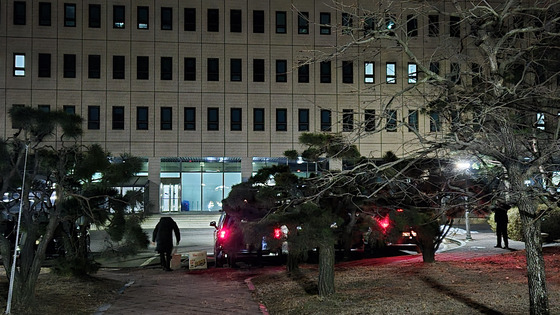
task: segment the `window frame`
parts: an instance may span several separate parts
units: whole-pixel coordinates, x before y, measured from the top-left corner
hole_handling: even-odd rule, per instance
[[[230,131],[242,131],[242,108],[236,107],[234,107],[230,109]]]
[[[14,53],[13,56],[13,76],[16,77],[25,77],[26,75],[26,54],[24,53]],[[17,60],[20,59],[22,60]]]
[[[219,58],[207,58],[207,81],[211,81],[215,82],[219,81]]]
[[[89,105],[88,108],[88,112],[87,129],[90,130],[100,130],[101,120],[101,115],[100,106],[96,105]]]
[[[123,106],[113,106],[112,109],[112,130],[124,130],[125,128],[125,107]]]
[[[195,32],[197,28],[196,25],[196,8],[184,8],[184,31],[193,32]]]
[[[162,106],[160,109],[160,130],[169,131],[169,130],[173,130],[173,114],[172,107],[170,106]]]
[[[51,54],[43,53],[38,53],[38,77],[43,78],[50,78],[51,76]]]
[[[302,11],[298,12],[298,34],[302,34],[306,35],[309,34],[309,12],[300,12]]]
[[[25,1],[14,1],[13,4],[13,25],[26,25],[26,13],[27,8],[26,3]]]
[[[342,61],[342,83],[349,84],[353,84],[354,82],[354,72],[353,61],[349,60],[350,61]]]
[[[184,57],[184,81],[196,81],[196,58],[192,57]]]
[[[327,109],[321,109],[320,112],[320,131],[324,132],[328,132],[332,131],[332,111]]]
[[[265,131],[265,109],[263,108],[253,108],[253,131]]]
[[[76,14],[77,16],[76,8],[76,4],[74,3],[64,3],[64,27],[76,27],[76,23],[77,19]],[[73,8],[73,12],[72,14],[72,10]]]
[[[416,84],[418,80],[418,75],[417,64],[415,63],[408,63],[407,68],[408,79],[407,80],[409,84]]]
[[[88,55],[88,79],[100,79],[101,77],[101,55],[97,55],[93,54],[92,55]]]
[[[38,25],[41,26],[51,26],[52,14],[52,6],[50,2],[39,2],[39,9],[38,7],[39,12],[39,16]]]
[[[136,112],[136,130],[148,130],[149,128],[149,107],[145,106],[138,106]],[[145,120],[144,118],[145,115]]]
[[[76,78],[77,73],[76,61],[77,59],[76,54],[63,54],[63,78]]]
[[[310,110],[308,109],[298,109],[298,131],[303,132],[308,132],[310,129]]]
[[[243,64],[242,59],[238,58],[231,58],[230,61],[230,81],[233,82],[242,82],[242,72]]]
[[[230,32],[233,33],[241,33],[242,31],[242,10],[236,9],[230,9]]]
[[[387,62],[386,65],[386,83],[389,84],[395,84],[397,83],[397,79],[396,62]]]
[[[364,64],[364,83],[367,84],[374,84],[375,82],[375,62],[371,61],[365,61]]]
[[[101,5],[99,4],[89,4],[88,9],[88,27],[91,28],[100,28],[101,26]]]
[[[309,64],[305,63],[307,64],[300,64],[298,67],[298,83],[309,83],[310,81],[310,68]]]
[[[287,34],[287,12],[285,11],[276,11],[275,14],[276,19],[275,20],[275,26],[276,34]]]
[[[219,131],[219,108],[217,107],[209,107],[207,110],[207,131]]]
[[[331,35],[331,13],[329,12],[320,12],[319,17],[320,15],[320,35]]]
[[[161,7],[160,18],[161,24],[160,29],[165,31],[169,30],[173,30],[173,8],[171,7]]]
[[[320,83],[331,83],[332,81],[332,64],[330,60],[326,60],[328,61],[321,61],[320,64]]]
[[[185,107],[184,110],[184,130],[188,131],[192,131],[196,130],[196,107]]]
[[[263,59],[253,59],[253,82],[264,82],[266,81],[265,74],[265,60]]]
[[[168,56],[161,56],[160,59],[160,80],[173,80],[173,58]]]
[[[125,65],[126,61],[125,56],[121,55],[113,55],[112,62],[112,79],[115,80],[124,80],[126,76],[126,67]]]
[[[212,8],[208,8],[207,11],[207,32],[219,32],[220,25],[219,16],[219,9]]]
[[[265,14],[264,10],[253,10],[253,33],[258,34],[263,34],[265,31]]]
[[[280,59],[276,60],[276,82],[284,83],[287,82],[287,76],[288,78],[287,71],[287,60],[283,59]]]
[[[113,28],[116,29],[125,29],[126,23],[126,9],[124,5],[113,5]]]
[[[139,80],[149,80],[149,56],[137,56],[136,59],[136,79]]]
[[[149,7],[147,6],[137,6],[137,29],[142,30],[148,30],[149,28]]]
[[[276,108],[276,131],[288,131],[288,113],[286,108]]]

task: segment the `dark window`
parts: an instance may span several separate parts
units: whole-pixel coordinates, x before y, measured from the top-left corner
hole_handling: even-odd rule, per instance
[[[430,62],[429,68],[431,72],[436,73],[434,74],[439,74],[440,72],[440,66],[439,62]]]
[[[236,33],[242,32],[242,11],[240,10],[230,10],[230,32],[238,32]]]
[[[276,82],[287,82],[287,61],[285,60],[276,60]]]
[[[397,111],[395,110],[389,110],[387,111],[387,115],[386,130],[389,132],[396,132],[397,128]]]
[[[288,120],[287,113],[287,109],[276,109],[276,131],[287,131],[287,118]]]
[[[137,56],[137,65],[136,63],[137,69],[137,80],[148,80],[149,78],[149,57],[147,56]]]
[[[207,130],[211,131],[215,131],[219,130],[219,109],[217,108],[208,108],[207,119]]]
[[[170,107],[161,107],[161,116],[160,129],[163,130],[172,130],[172,108]]]
[[[160,76],[161,80],[172,80],[173,78],[173,66],[172,57],[161,57],[161,72]]]
[[[351,34],[353,30],[353,18],[351,14],[347,13],[342,13],[342,33],[345,34]]]
[[[196,9],[194,8],[185,8],[184,11],[184,31],[196,31]]]
[[[194,107],[185,107],[184,110],[184,130],[196,130],[196,108]]]
[[[407,15],[407,35],[410,37],[417,37],[418,35],[418,23],[417,18],[413,15]]]
[[[450,80],[455,83],[458,84],[461,82],[460,71],[460,64],[456,63],[451,63],[450,66]]]
[[[364,61],[364,83],[369,83],[367,84],[375,83],[375,63],[370,61],[366,61],[365,63]]]
[[[233,81],[242,81],[242,60],[240,59],[231,59],[230,62],[230,80]]]
[[[441,127],[440,116],[439,118],[439,113],[435,112],[430,112],[430,132],[436,132],[440,131]]]
[[[51,77],[51,54],[43,54],[39,53],[38,56],[38,77]]]
[[[65,10],[64,17],[64,26],[67,27],[75,27],[76,25],[76,5],[74,4],[64,4],[64,12]]]
[[[287,31],[287,15],[286,11],[276,11],[276,33],[283,34],[285,34]]]
[[[196,79],[196,58],[192,58],[188,57],[184,59],[184,80],[187,81],[195,81]]]
[[[371,109],[366,109],[365,112],[365,131],[368,132],[375,131],[376,127],[375,116],[375,110]]]
[[[149,117],[148,115],[149,111],[148,107],[142,107],[137,107],[136,130],[148,130],[149,122]]]
[[[264,33],[265,24],[264,19],[264,11],[258,10],[254,10],[253,13],[253,33]]]
[[[100,106],[88,106],[88,129],[93,130],[99,130],[100,128]]]
[[[49,113],[50,111],[50,105],[38,105],[38,110],[43,112],[45,113]]]
[[[122,106],[113,106],[112,111],[112,129],[115,130],[124,130],[125,120],[125,116],[124,107]]]
[[[322,109],[320,112],[321,116],[320,117],[321,121],[320,122],[321,131],[331,131],[331,112],[330,110]]]
[[[450,16],[450,36],[453,37],[460,37],[461,30],[460,29],[460,18],[457,16]]]
[[[149,7],[145,6],[138,6],[137,9],[137,28],[140,29],[149,29]]]
[[[89,4],[88,25],[91,28],[100,28],[101,24],[101,6],[98,4]]]
[[[428,36],[433,37],[439,36],[440,29],[439,28],[439,16],[437,15],[429,15],[428,18]]]
[[[172,30],[173,20],[173,9],[170,7],[162,7],[161,10],[161,29],[164,30]]]
[[[320,82],[323,83],[331,83],[331,61],[322,61],[320,64]]]
[[[13,21],[14,25],[25,25],[26,23],[26,2],[24,1],[14,1]]]
[[[369,16],[365,18],[363,26],[364,30],[365,33],[367,34],[374,30],[375,28],[375,21],[374,17],[370,16]]]
[[[298,34],[309,34],[309,13],[307,12],[299,12],[298,15]]]
[[[342,61],[342,67],[343,83],[353,83],[353,62],[351,61]]]
[[[345,132],[349,132],[353,131],[354,127],[354,114],[352,109],[343,109],[343,121],[342,131]]]
[[[40,2],[39,5],[39,25],[42,26],[51,26],[51,3],[49,2]]]
[[[408,131],[410,132],[414,131],[418,131],[419,125],[419,115],[418,110],[409,110],[408,119]]]
[[[242,108],[231,108],[231,131],[241,131],[242,129]]]
[[[320,34],[323,35],[330,35],[331,33],[331,14],[329,13],[321,12],[320,15]]]
[[[125,6],[119,5],[114,5],[113,8],[113,28],[119,28],[124,29],[125,27]]]
[[[386,63],[386,83],[391,84],[396,84],[396,63]]]
[[[93,79],[98,79],[100,78],[101,68],[101,60],[100,62],[101,56],[99,55],[88,55],[88,78]]]
[[[74,105],[63,105],[63,112],[68,113],[66,114],[74,115],[76,113],[75,108],[76,110],[76,106]]]
[[[125,56],[113,56],[113,79],[125,79]]]
[[[76,76],[76,55],[72,54],[64,54],[63,57],[63,77],[66,78],[75,78]]]
[[[298,109],[298,131],[309,131],[309,123],[310,119],[309,114],[309,109]]]
[[[210,81],[219,81],[219,59],[217,58],[208,58],[207,61],[207,80]]]
[[[253,59],[253,82],[265,82],[265,60],[263,59]]]
[[[263,108],[254,108],[253,111],[253,130],[256,131],[264,131],[265,129],[265,109]]]
[[[298,83],[309,83],[310,74],[309,71],[309,64],[303,64],[298,67]]]
[[[208,9],[207,14],[207,31],[210,32],[219,32],[219,10],[217,9]]]

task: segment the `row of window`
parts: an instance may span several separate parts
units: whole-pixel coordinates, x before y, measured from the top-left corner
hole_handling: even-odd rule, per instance
[[[101,28],[101,4],[88,4],[88,28]],[[149,6],[136,6],[136,29],[150,29]],[[26,25],[26,1],[14,1],[13,21],[14,25]],[[65,27],[75,27],[77,22],[76,3],[64,3],[64,17],[63,21]],[[160,30],[173,30],[173,7],[160,7]],[[113,28],[124,29],[126,24],[125,17],[125,5],[112,5]],[[220,32],[220,14],[219,9],[207,9],[207,32]],[[51,26],[51,2],[39,2],[38,10],[39,18],[39,26]],[[232,8],[229,15],[230,19],[230,33],[241,33],[243,28],[242,17],[242,10]],[[184,31],[196,31],[197,23],[197,15],[196,8],[184,8]],[[252,10],[253,16],[252,21],[253,33],[265,33],[265,10]],[[280,34],[286,34],[288,29],[287,16],[287,11],[275,11],[275,33]],[[331,35],[331,12],[319,12],[319,35]],[[298,34],[310,34],[309,12],[302,11],[297,14],[298,27],[297,28]],[[440,19],[438,14],[428,15],[428,36],[440,36]],[[413,15],[408,15],[406,23],[407,35],[411,37],[418,36],[418,19]],[[351,33],[354,29],[354,18],[351,14],[343,12],[341,18],[344,33]],[[450,16],[449,35],[453,37],[460,37],[460,18],[456,16]],[[366,18],[362,22],[361,28],[366,32],[375,28],[378,24],[373,17]],[[383,25],[390,31],[396,28],[396,22],[394,16],[388,16]]]
[[[91,130],[99,130],[101,125],[101,106],[88,106],[87,119],[87,128]],[[125,130],[125,106],[112,106],[112,130]],[[183,130],[193,131],[197,130],[197,113],[195,107],[184,107],[183,117],[184,125]],[[136,130],[149,130],[149,107],[139,106],[136,109]],[[206,131],[220,131],[219,108],[210,106],[207,110],[207,122]],[[230,131],[243,131],[243,108],[230,108]],[[160,130],[173,130],[173,112],[172,107],[160,107]],[[353,132],[356,126],[354,119],[355,114],[353,109],[342,109],[342,132]],[[265,108],[253,108],[253,131],[265,131]],[[288,131],[288,110],[284,108],[276,108],[276,131]],[[310,109],[298,109],[298,131],[305,132],[310,131]],[[320,130],[325,132],[332,131],[332,110],[322,109],[320,113]],[[366,132],[376,131],[376,110],[366,109],[364,119],[363,127]],[[385,115],[386,119],[385,129],[389,132],[396,132],[398,128],[397,110],[388,110]],[[419,129],[419,110],[409,110],[406,120],[406,124],[409,132]],[[438,112],[430,112],[430,132],[436,132],[442,128]],[[63,110],[68,113],[75,114],[75,105],[64,105]],[[50,112],[50,105],[39,105],[38,108],[46,112]]]

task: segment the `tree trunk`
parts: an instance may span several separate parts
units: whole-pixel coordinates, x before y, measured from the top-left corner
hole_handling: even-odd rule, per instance
[[[425,246],[422,248],[422,252],[423,262],[426,263],[434,263],[435,261],[435,250],[433,245],[431,246]]]
[[[335,293],[334,278],[334,274],[335,254],[333,242],[328,243],[326,241],[319,249],[319,269],[318,286],[318,290],[319,296],[327,296]]]

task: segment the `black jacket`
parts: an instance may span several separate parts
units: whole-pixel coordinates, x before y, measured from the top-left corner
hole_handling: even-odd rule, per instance
[[[153,242],[157,242],[156,251],[161,252],[170,252],[173,248],[173,233],[174,231],[177,243],[179,243],[180,239],[180,231],[175,221],[170,217],[161,217],[153,232],[152,239]]]

